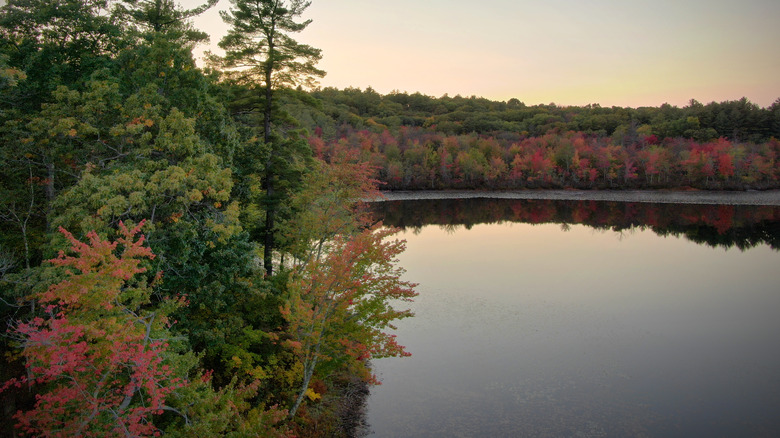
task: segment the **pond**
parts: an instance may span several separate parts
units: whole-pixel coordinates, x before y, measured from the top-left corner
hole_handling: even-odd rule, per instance
[[[404,230],[398,235],[409,243],[399,262],[407,269],[406,279],[419,283],[419,296],[411,306],[417,316],[398,323],[397,338],[412,354],[411,358],[375,360],[373,366],[383,385],[372,388],[368,404],[368,420],[374,437],[562,436],[603,437],[612,436],[780,436],[780,207],[768,207],[470,199],[458,200],[382,202],[374,205],[375,215]]]

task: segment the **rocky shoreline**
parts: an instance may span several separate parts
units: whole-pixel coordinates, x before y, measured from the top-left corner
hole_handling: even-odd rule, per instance
[[[533,190],[489,191],[475,190],[473,191],[392,191],[382,192],[383,198],[375,200],[380,201],[442,199],[457,199],[480,198],[505,199],[581,200],[625,202],[692,204],[751,205],[780,206],[780,190],[754,191],[703,191],[695,190],[685,191],[595,190]]]

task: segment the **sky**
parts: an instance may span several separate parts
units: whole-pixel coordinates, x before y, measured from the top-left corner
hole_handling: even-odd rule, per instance
[[[305,31],[294,36],[297,41],[322,49],[323,57],[318,66],[327,72],[319,86],[372,88],[383,94],[398,91],[435,96],[475,96],[504,101],[514,97],[529,105],[555,103],[559,105],[656,106],[666,103],[684,107],[692,98],[704,103],[745,98],[765,108],[780,97],[780,1],[774,0],[484,0],[480,1],[450,0],[314,0],[301,18],[314,20]],[[216,7],[194,20],[196,27],[211,34],[211,46],[196,49],[196,56],[209,49],[219,54],[216,44],[228,30],[217,13],[230,7],[230,0],[221,0]],[[196,0],[180,0],[185,7],[200,3]]]

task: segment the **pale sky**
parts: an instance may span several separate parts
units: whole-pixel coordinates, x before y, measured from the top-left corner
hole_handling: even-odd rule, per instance
[[[319,67],[327,72],[320,86],[372,88],[383,94],[396,90],[439,97],[445,95],[479,96],[494,100],[506,100],[515,97],[529,105],[554,102],[560,105],[658,106],[665,102],[683,107],[692,97],[704,103],[745,97],[765,108],[780,96],[780,3],[776,0],[483,0],[478,2],[459,0],[314,0],[303,18],[314,20],[308,29],[294,38],[324,51]],[[221,0],[216,7],[195,20],[195,26],[211,34],[212,51],[227,29],[216,11],[230,8],[229,0]],[[185,7],[197,4],[199,0],[182,0]]]

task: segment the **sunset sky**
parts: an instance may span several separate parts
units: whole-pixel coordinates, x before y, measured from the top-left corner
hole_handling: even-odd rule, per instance
[[[479,2],[458,0],[314,0],[303,17],[314,22],[295,39],[323,50],[323,59],[318,66],[328,72],[320,86],[373,88],[384,95],[394,90],[421,93],[437,97],[444,95],[480,96],[499,101],[515,97],[529,105],[553,102],[560,105],[659,106],[665,102],[683,107],[692,97],[704,103],[745,97],[765,108],[780,96],[780,0],[663,0],[659,1],[607,0],[484,0]],[[216,11],[230,8],[229,0],[221,0],[216,7],[194,21],[197,27],[212,34],[212,51],[227,29]],[[185,6],[197,4],[198,0],[183,0]]]

